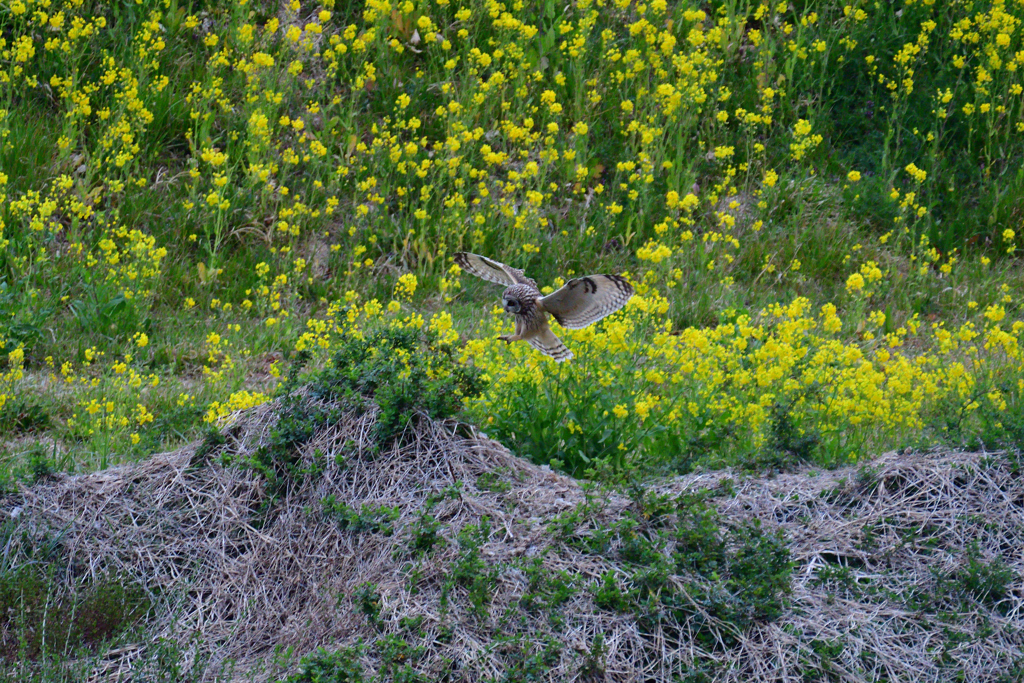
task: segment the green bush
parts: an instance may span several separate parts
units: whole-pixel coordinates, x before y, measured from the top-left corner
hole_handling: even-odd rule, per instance
[[[300,663],[298,672],[285,679],[282,683],[362,683],[366,680],[359,659],[363,652],[362,644],[329,652],[323,648],[319,648],[313,653],[303,658]]]
[[[287,378],[278,391],[278,417],[267,442],[238,464],[254,469],[265,479],[270,496],[267,506],[291,489],[294,483],[319,475],[325,465],[322,455],[315,454],[311,463],[303,460],[302,449],[320,429],[342,419],[346,411],[359,413],[367,409],[370,400],[380,409],[372,433],[373,441],[371,453],[402,439],[406,429],[417,416],[443,420],[459,415],[464,398],[477,396],[483,386],[479,371],[461,364],[454,355],[454,349],[427,330],[387,326],[367,336],[344,336],[336,341],[336,350],[328,367],[303,377],[299,374],[310,355],[304,352],[297,354]],[[214,433],[208,436],[200,450],[204,455],[223,443],[223,435]],[[227,456],[221,462],[231,465],[235,461]]]
[[[421,414],[431,419],[442,420],[455,416],[461,411],[464,399],[477,396],[483,387],[479,370],[459,363],[452,345],[440,342],[435,335],[421,329],[388,327],[363,338],[352,336],[343,338],[334,354],[331,366],[316,376],[310,384],[311,396],[331,399],[355,408],[363,407],[368,398],[380,408],[372,436],[377,447],[383,447],[401,437],[414,418]]]

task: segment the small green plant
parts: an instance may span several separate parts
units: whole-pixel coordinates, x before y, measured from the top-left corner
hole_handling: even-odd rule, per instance
[[[628,597],[621,589],[617,578],[613,571],[607,571],[602,576],[600,582],[594,592],[595,603],[601,608],[609,611],[622,612],[627,611],[629,602]]]
[[[32,483],[37,483],[46,479],[54,475],[57,470],[56,455],[56,442],[48,453],[43,444],[37,442],[30,449],[27,455],[26,462],[27,477]]]
[[[370,623],[374,625],[378,625],[382,603],[381,596],[375,583],[365,582],[357,587],[353,595],[353,599],[360,612],[365,615]]]
[[[440,533],[442,525],[426,508],[419,512],[416,521],[412,526],[413,531],[410,543],[410,548],[415,555],[429,554],[436,545],[444,540]]]
[[[468,525],[459,532],[460,555],[453,565],[450,577],[455,583],[468,589],[468,597],[474,613],[481,619],[486,616],[498,575],[498,568],[490,566],[481,556],[480,548],[490,538],[491,529],[489,520],[485,515],[477,525]]]
[[[848,566],[840,564],[841,565],[827,565],[818,569],[815,577],[811,580],[811,584],[815,586],[823,586],[834,587],[844,591],[856,591],[858,585],[852,569]]]
[[[585,678],[590,678],[599,679],[604,676],[606,667],[607,649],[604,633],[597,633],[594,638],[589,649],[585,653],[578,672]]]
[[[582,527],[589,526],[595,527],[595,534],[599,532],[595,520],[604,507],[604,505],[599,496],[594,496],[592,487],[585,487],[586,500],[575,507],[558,514],[548,523],[547,528],[556,540],[566,543],[571,546],[589,549],[593,539],[581,533]]]
[[[720,664],[713,660],[706,660],[698,659],[691,665],[681,667],[678,679],[678,683],[712,683],[718,679],[718,673],[722,668]]]
[[[443,544],[445,540],[441,533],[442,525],[432,513],[435,508],[446,499],[458,499],[461,495],[461,482],[457,482],[439,491],[433,492],[426,497],[422,507],[417,514],[417,518],[412,527],[412,531],[409,543],[410,550],[417,556],[427,554],[433,550],[436,545]]]
[[[375,506],[364,504],[358,509],[349,506],[332,495],[321,501],[323,512],[329,517],[335,520],[339,527],[343,530],[355,533],[380,533],[389,537],[394,531],[392,524],[400,515],[399,507]]]
[[[183,663],[185,653],[175,640],[161,637],[156,640],[151,651],[146,673],[150,676],[155,683],[176,683],[184,678]]]
[[[476,487],[480,490],[498,493],[505,493],[511,489],[511,483],[502,478],[502,473],[498,472],[485,472],[478,477],[476,483]]]
[[[778,618],[784,611],[784,596],[790,592],[792,564],[785,537],[780,529],[773,533],[764,531],[758,519],[733,531],[733,538],[740,544],[729,564],[730,577],[727,584],[729,591],[738,599],[733,616],[734,621],[743,625],[754,622],[767,622]]]
[[[191,459],[191,466],[197,466],[203,463],[207,456],[211,454],[227,442],[227,439],[220,429],[210,426],[206,430],[200,443]]]
[[[943,579],[940,584],[954,589],[963,594],[969,595],[979,602],[990,607],[996,607],[1006,598],[1010,591],[1010,587],[1017,578],[1017,574],[999,557],[987,561],[981,557],[979,549],[975,542],[968,550],[966,564]]]
[[[662,552],[662,539],[656,535],[651,536],[643,532],[638,532],[636,523],[627,519],[618,524],[618,531],[621,544],[618,555],[626,562],[644,567],[649,567],[657,564],[665,558]]]
[[[814,431],[806,431],[797,425],[793,415],[793,402],[776,402],[772,407],[770,421],[769,438],[760,455],[754,459],[754,464],[784,470],[790,469],[799,462],[810,462],[821,440]]]
[[[365,649],[361,642],[353,646],[330,652],[323,648],[319,648],[314,652],[302,658],[299,665],[299,671],[285,679],[284,683],[365,683],[363,668],[359,661]]]
[[[709,645],[731,642],[752,624],[776,620],[785,610],[784,598],[789,592],[792,566],[782,530],[771,533],[763,531],[758,520],[730,529],[719,528],[719,514],[705,503],[708,491],[667,500],[660,497],[650,499],[655,507],[640,506],[642,513],[651,515],[649,520],[626,517],[608,529],[606,535],[619,541],[619,555],[627,564],[624,588],[615,572],[607,571],[592,589],[596,605],[605,610],[634,613],[642,624],[670,624],[696,618],[695,637]],[[652,512],[670,507],[677,508],[675,527],[664,529],[665,518]],[[677,590],[673,575],[689,584],[685,591]]]
[[[677,513],[677,523],[674,530],[675,549],[673,554],[678,572],[689,571],[705,576],[710,576],[724,568],[726,559],[726,546],[719,529],[719,516],[716,510],[707,506],[703,503],[694,503],[680,508]]]
[[[577,592],[577,578],[564,571],[552,572],[544,567],[543,557],[534,557],[524,564],[523,568],[528,580],[528,589],[519,599],[519,603],[526,611],[535,613],[544,610],[553,610],[565,603]]]
[[[384,637],[375,643],[375,647],[381,658],[381,670],[383,674],[390,675],[393,681],[401,681],[405,683],[418,683],[427,680],[412,669],[411,665],[424,656],[426,647],[412,645],[395,633]]]
[[[319,476],[321,465],[317,458],[310,464],[304,464],[301,448],[312,439],[317,429],[338,421],[341,416],[340,409],[323,406],[311,400],[300,391],[299,374],[309,358],[308,352],[301,352],[294,358],[286,380],[279,389],[278,419],[271,430],[269,441],[244,460],[243,464],[259,473],[263,477],[270,495],[264,505],[267,510],[296,483],[310,476]]]
[[[816,661],[812,661],[810,666],[804,675],[804,679],[809,683],[813,681],[835,681],[842,680],[836,668],[836,661],[842,654],[846,647],[842,639],[812,639],[810,643],[811,651],[815,654]]]
[[[505,668],[503,680],[509,683],[522,683],[546,680],[552,667],[559,661],[564,646],[551,636],[544,636],[539,645],[534,643],[533,639],[523,634],[513,634],[511,635],[500,635],[495,638],[495,651],[503,661]]]

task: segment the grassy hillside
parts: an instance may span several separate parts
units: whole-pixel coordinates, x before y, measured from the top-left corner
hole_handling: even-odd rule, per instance
[[[621,478],[636,470],[673,472],[732,463],[773,467],[804,459],[831,466],[904,445],[1019,443],[1024,435],[1018,242],[1024,216],[1022,2],[674,3],[441,0],[417,3],[116,2],[5,0],[0,6],[0,297],[2,474],[10,481],[59,470],[87,470],[144,456],[188,438],[233,409],[264,402],[299,350],[320,365],[336,339],[379,326],[425,326],[488,381],[483,396],[467,403],[467,417],[524,455],[579,473]],[[506,347],[493,337],[511,324],[492,308],[500,290],[457,272],[450,254],[463,249],[502,259],[552,287],[576,273],[627,273],[639,292],[625,312],[590,330],[563,333],[578,359],[558,367],[523,345]]]
[[[753,476],[718,470],[610,490],[528,463],[494,441],[439,421],[460,406],[454,388],[472,396],[481,387],[467,375],[453,377],[416,330],[404,329],[344,343],[334,367],[307,376],[305,389],[239,414],[204,440],[127,465],[78,476],[51,477],[2,500],[0,599],[0,678],[18,682],[307,683],[573,682],[744,683],[751,680],[888,683],[894,681],[1016,683],[1024,676],[1024,484],[1018,452],[893,451],[859,465]],[[393,361],[409,351],[412,392],[402,393],[403,363]],[[410,417],[419,408],[435,419]]]

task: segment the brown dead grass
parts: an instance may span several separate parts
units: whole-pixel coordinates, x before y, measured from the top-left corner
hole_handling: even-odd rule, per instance
[[[189,654],[184,666],[203,661],[201,680],[211,680],[231,662],[237,680],[273,681],[277,675],[266,665],[278,647],[292,647],[298,655],[404,633],[401,618],[423,616],[422,632],[413,640],[427,649],[415,667],[432,679],[445,669],[456,671],[451,680],[500,680],[509,665],[508,653],[494,646],[494,633],[512,628],[539,649],[545,636],[564,644],[548,681],[584,680],[579,668],[598,633],[605,637],[604,673],[588,680],[665,681],[697,659],[725,664],[717,679],[732,681],[790,681],[817,671],[823,681],[952,680],[959,670],[970,680],[995,680],[1024,658],[1024,481],[1003,455],[954,452],[887,454],[873,461],[871,475],[852,469],[737,480],[734,496],[714,499],[728,524],[754,518],[787,534],[795,566],[790,608],[781,619],[749,629],[733,647],[707,649],[658,625],[644,631],[633,616],[601,610],[590,592],[606,570],[628,575],[614,550],[601,557],[570,548],[547,529],[554,515],[580,506],[586,496],[576,481],[523,461],[481,435],[463,436],[455,425],[421,420],[408,430],[401,446],[370,456],[371,412],[320,431],[302,452],[308,461],[318,449],[331,465],[293,490],[261,527],[257,512],[265,493],[252,471],[217,465],[220,453],[247,454],[267,440],[275,420],[274,403],[240,415],[224,430],[229,442],[200,462],[194,462],[197,444],[140,463],[37,485],[4,502],[5,516],[15,512],[28,538],[61,531],[66,551],[87,574],[132,576],[167,602],[148,625],[149,638],[107,654],[92,680],[129,681],[158,636],[179,641]],[[999,557],[1017,573],[1001,609],[975,604],[945,623],[906,604],[910,592],[936,590],[938,576],[962,568],[973,542],[984,559]],[[453,589],[447,609],[442,608],[441,589],[459,553],[458,531],[489,516],[494,533],[482,548],[483,559],[500,569],[486,619],[471,613],[464,586]],[[572,573],[581,589],[561,608],[565,625],[555,628],[546,617],[529,614],[517,605],[527,586],[524,561],[541,556],[546,568]],[[346,532],[321,512],[320,501],[330,494],[349,505],[399,506],[394,535]],[[409,534],[428,496],[461,481],[461,495],[434,508],[445,542],[419,563],[419,579],[412,586]],[[377,627],[355,608],[352,594],[364,582],[376,583],[383,600]],[[654,487],[661,493],[674,493],[716,485],[726,472],[682,477]],[[628,498],[603,493],[602,508],[590,524],[608,526],[632,504]],[[861,590],[815,581],[823,567],[846,565]],[[477,477],[497,470],[510,487],[501,493],[478,489]],[[843,651],[826,665],[814,648],[813,642],[842,641]],[[962,642],[946,647],[949,632],[969,634]],[[368,653],[363,664],[372,672],[381,663]],[[337,453],[345,454],[346,467],[332,464]],[[685,635],[694,623],[673,624]],[[587,535],[592,527],[584,523],[575,533]]]

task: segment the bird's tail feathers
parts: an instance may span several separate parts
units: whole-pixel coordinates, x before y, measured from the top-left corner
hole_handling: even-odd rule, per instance
[[[557,362],[562,362],[575,357],[571,351],[547,326],[538,334],[528,339],[529,344],[543,353],[551,357]]]

